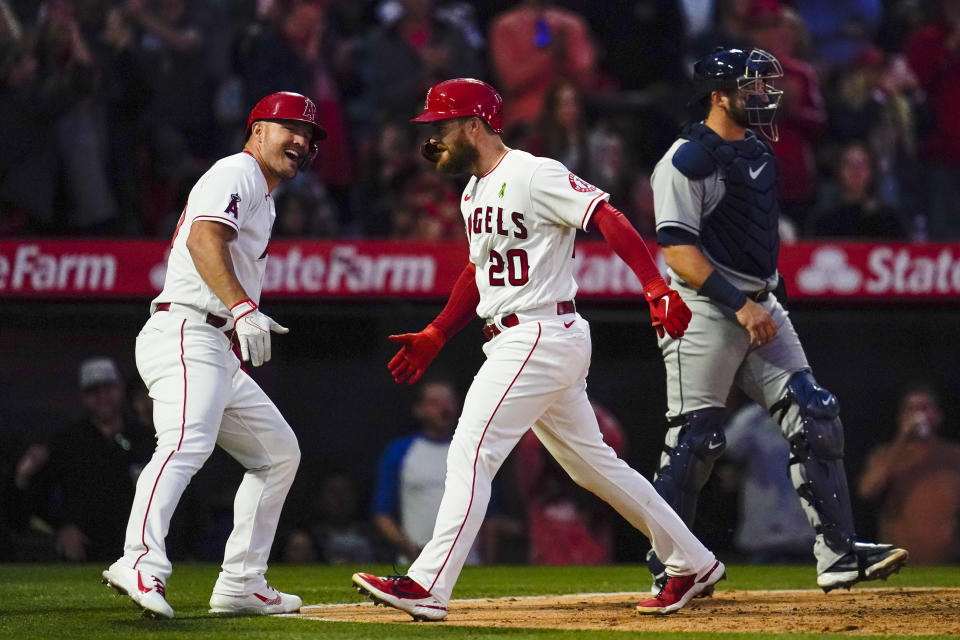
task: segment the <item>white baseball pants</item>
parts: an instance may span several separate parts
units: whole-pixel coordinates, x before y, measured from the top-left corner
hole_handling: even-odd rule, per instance
[[[489,500],[493,476],[523,434],[531,427],[539,439],[575,482],[602,498],[648,538],[671,575],[693,574],[715,561],[713,554],[701,544],[667,503],[657,493],[649,481],[622,461],[604,441],[585,390],[592,349],[588,322],[575,313],[557,317],[555,312],[532,316],[517,313],[522,323],[501,333],[483,347],[487,357],[470,388],[448,453],[446,483],[432,538],[408,571],[409,576],[443,603],[448,602],[467,555],[482,523]]]
[[[178,306],[170,311],[154,313],[136,339],[136,364],[153,400],[157,449],[139,477],[127,529],[122,564],[166,580],[173,570],[164,548],[171,518],[186,486],[218,444],[247,469],[234,501],[234,527],[226,545],[223,564],[214,592],[226,595],[243,595],[264,588],[268,559],[282,506],[299,464],[300,453],[295,434],[269,398],[242,369],[224,332],[204,322],[205,313]]]

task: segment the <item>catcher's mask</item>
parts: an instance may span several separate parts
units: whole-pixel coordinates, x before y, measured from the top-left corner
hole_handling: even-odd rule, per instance
[[[327,133],[319,123],[317,117],[317,108],[315,103],[304,95],[291,92],[278,92],[266,96],[259,101],[249,114],[245,132],[249,138],[253,123],[259,120],[276,121],[290,120],[304,122],[311,125],[312,133],[307,152],[298,164],[299,170],[309,166],[319,151],[319,142],[327,137]]]
[[[694,70],[694,94],[690,103],[699,101],[708,96],[714,91],[740,91],[745,99],[745,109],[750,125],[759,129],[761,133],[771,141],[778,141],[778,129],[774,119],[783,91],[776,88],[771,81],[784,75],[778,59],[762,49],[753,49],[748,53],[740,49],[725,49],[720,47],[695,63]]]

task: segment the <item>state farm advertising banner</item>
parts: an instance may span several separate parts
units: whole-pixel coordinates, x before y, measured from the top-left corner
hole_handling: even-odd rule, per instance
[[[263,287],[267,297],[308,300],[435,299],[447,296],[468,255],[464,242],[436,244],[391,241],[276,241],[272,242]],[[850,301],[897,301],[912,300],[960,302],[960,244],[800,243],[781,247],[780,265],[791,299]],[[54,299],[73,298],[152,298],[162,288],[169,245],[165,242],[141,240],[0,240],[0,298]],[[581,242],[577,244],[575,276],[580,287],[579,298],[612,301],[638,298],[641,286],[629,269],[603,242]],[[649,245],[663,267],[656,245]]]

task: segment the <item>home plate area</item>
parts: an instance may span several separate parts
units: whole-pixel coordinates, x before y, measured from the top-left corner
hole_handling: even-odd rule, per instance
[[[451,601],[447,620],[437,623],[414,623],[409,615],[389,607],[377,607],[370,603],[303,606],[299,617],[328,621],[454,625],[458,626],[637,631],[695,631],[746,632],[888,634],[903,635],[960,634],[960,589],[934,588],[858,589],[825,594],[818,590],[748,591],[717,591],[712,598],[696,599],[674,615],[640,615],[634,609],[636,602],[649,596],[643,593],[585,594],[460,600]]]

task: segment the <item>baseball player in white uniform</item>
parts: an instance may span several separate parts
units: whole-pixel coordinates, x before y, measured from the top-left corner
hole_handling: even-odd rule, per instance
[[[286,92],[267,95],[252,109],[247,126],[247,142],[242,152],[217,161],[192,188],[173,240],[163,290],[151,303],[151,316],[136,339],[136,364],[153,400],[157,445],[153,458],[140,475],[128,523],[123,556],[103,572],[103,581],[133,600],[149,618],[171,618],[175,612],[165,599],[166,582],[173,569],[164,549],[171,516],[187,484],[218,444],[247,469],[234,502],[234,528],[226,544],[222,569],[210,599],[210,612],[253,612],[269,614],[297,611],[302,603],[298,596],[282,593],[267,584],[264,575],[280,512],[301,458],[295,435],[276,407],[243,368],[232,347],[238,344],[242,359],[257,367],[271,359],[270,332],[288,332],[258,308],[272,227],[276,214],[271,193],[281,180],[290,179],[312,160],[325,133],[318,123],[315,103],[304,96]]]
[[[448,453],[446,483],[433,535],[405,576],[378,577],[367,573],[353,574],[354,585],[377,601],[407,612],[416,620],[443,620],[457,579],[485,515],[494,475],[523,434],[531,427],[547,449],[577,483],[601,497],[646,536],[666,561],[671,579],[661,594],[637,604],[643,613],[672,613],[724,576],[724,566],[695,537],[645,479],[605,445],[585,390],[591,354],[589,323],[576,313],[574,301],[577,287],[572,274],[576,230],[598,228],[617,253],[635,270],[643,285],[656,328],[681,337],[691,315],[680,297],[664,283],[639,235],[618,211],[607,203],[609,195],[580,179],[558,162],[505,147],[501,141],[503,103],[492,86],[475,79],[453,79],[438,84],[428,92],[425,111],[413,121],[435,123],[437,135],[424,145],[424,153],[443,173],[472,173],[460,201],[471,255],[442,313],[420,333],[391,336],[402,348],[388,364],[397,382],[415,383],[448,339],[477,315],[484,319],[486,361],[472,383]]]

